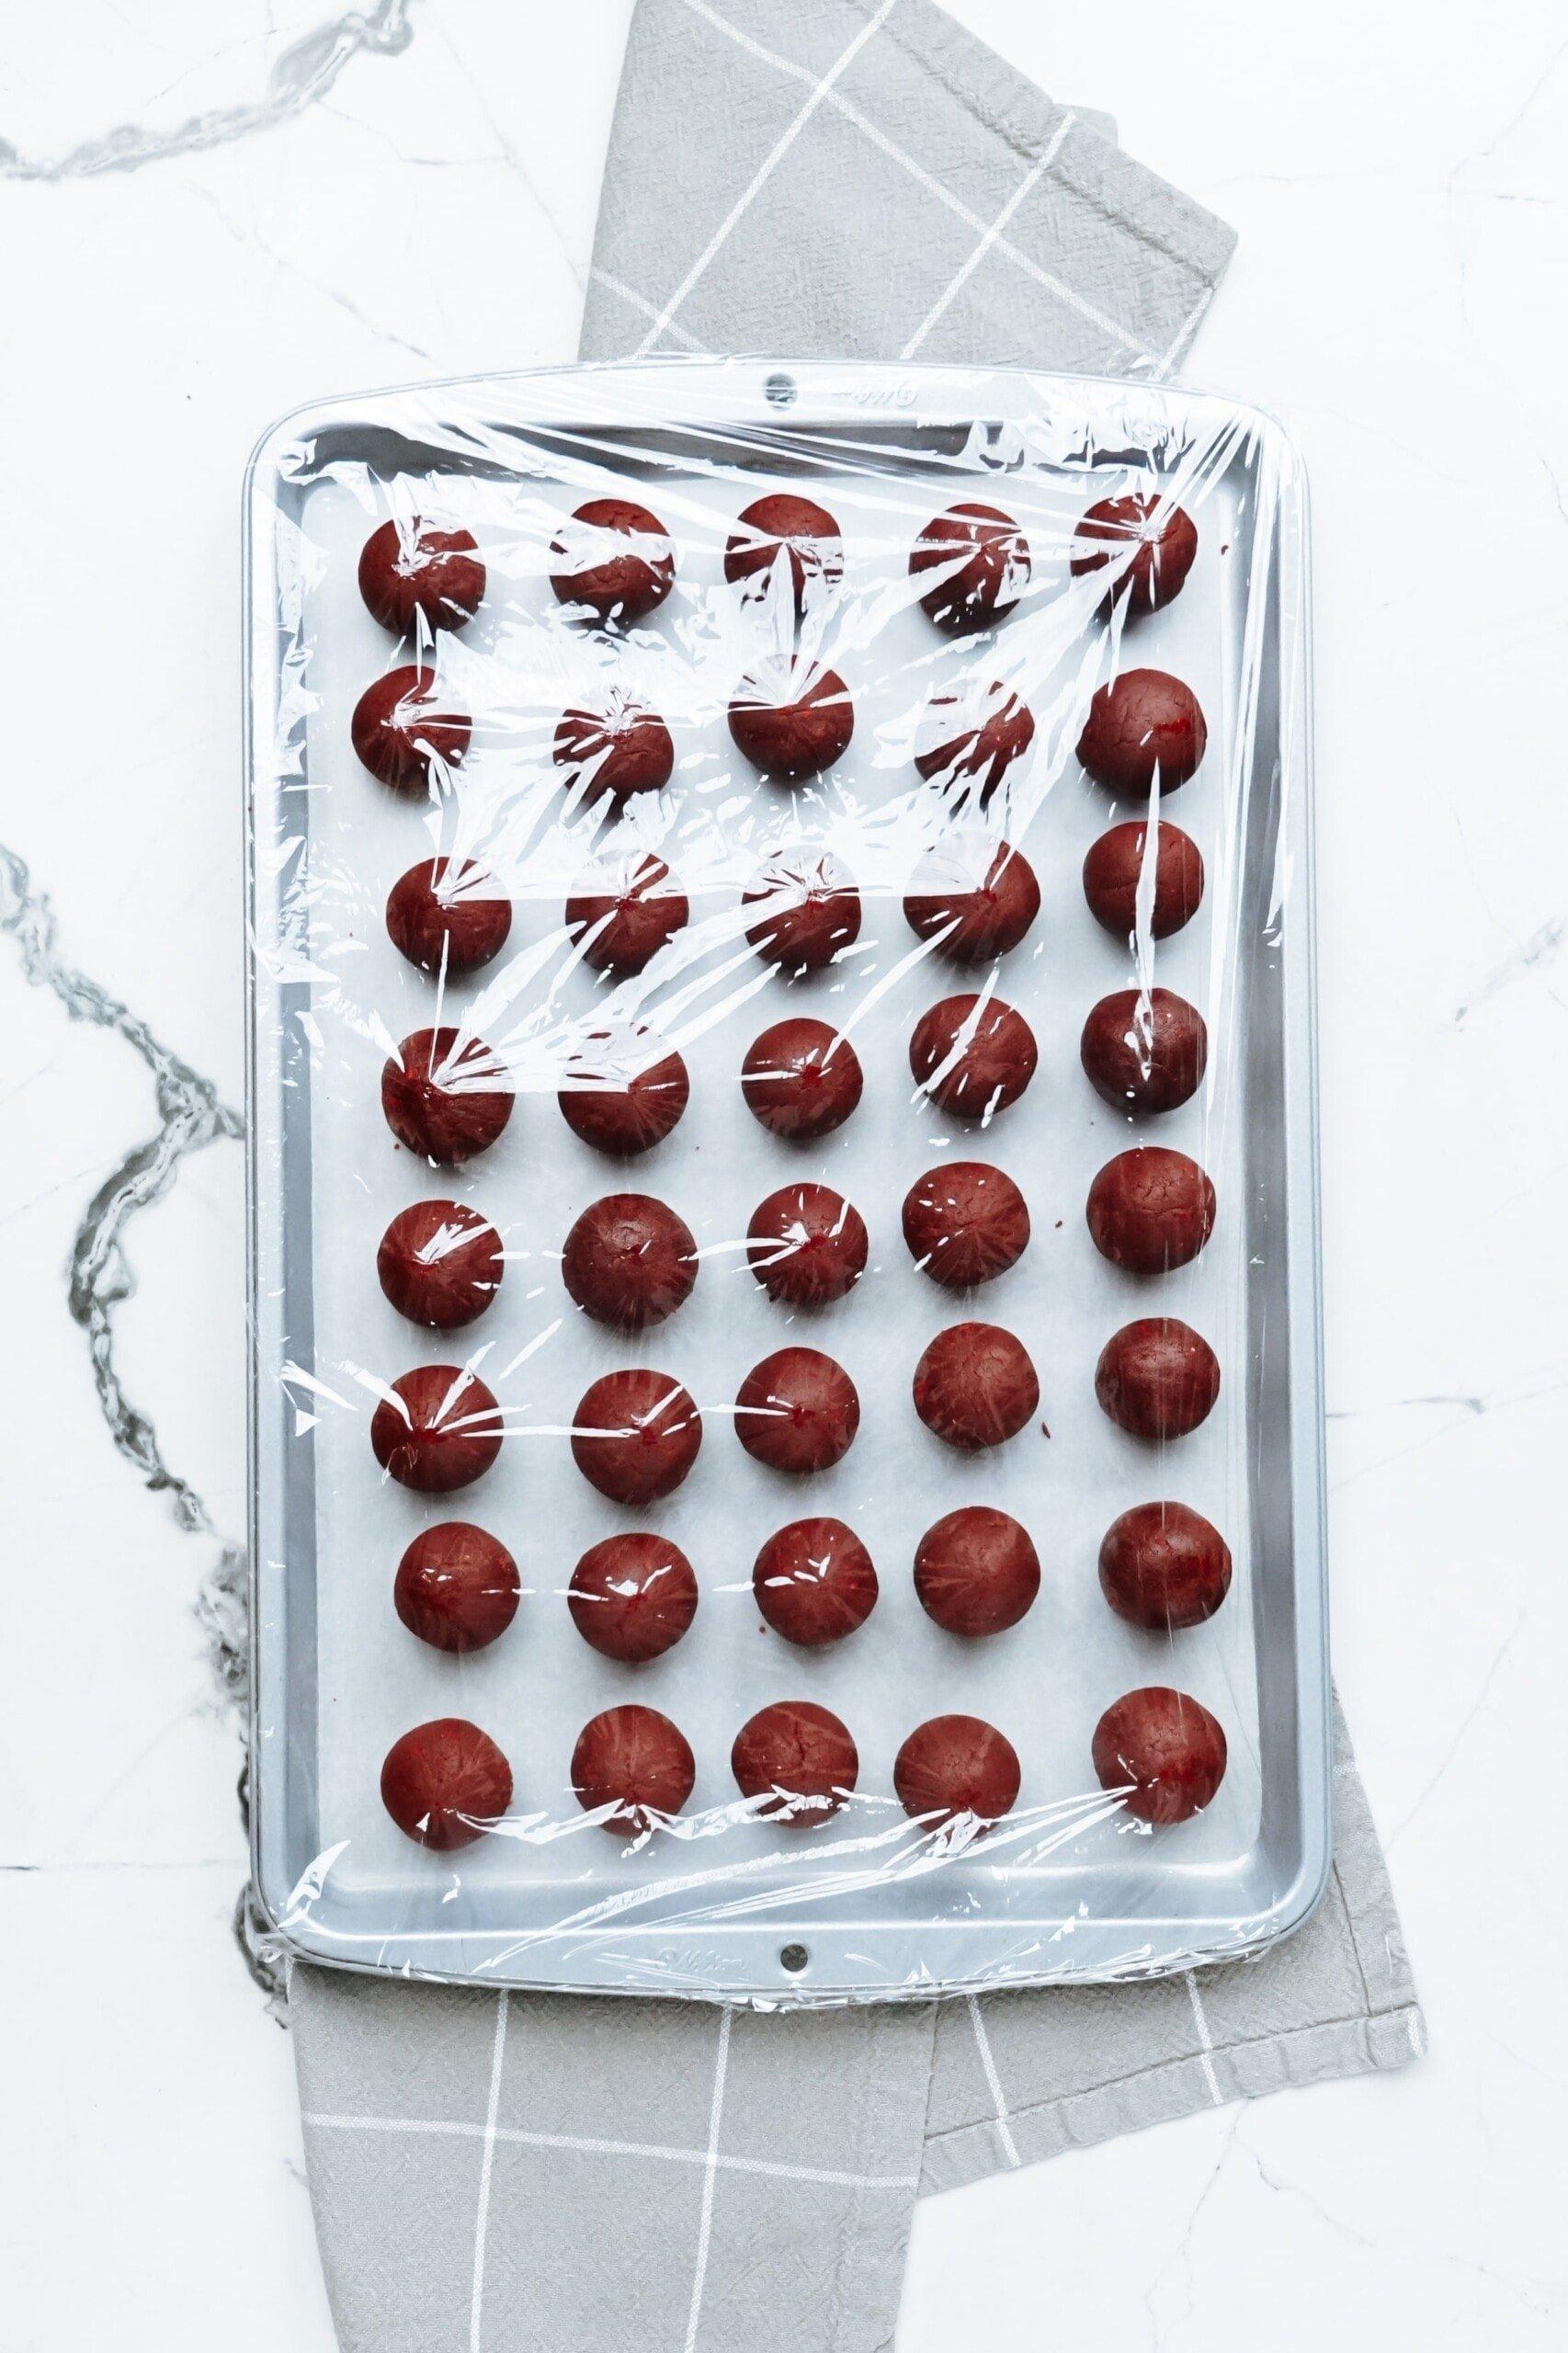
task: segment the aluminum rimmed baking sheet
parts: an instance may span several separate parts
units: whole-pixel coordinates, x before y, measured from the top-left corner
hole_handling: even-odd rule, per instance
[[[1290,444],[1257,415],[1199,394],[1023,373],[737,361],[575,369],[454,383],[318,405],[269,433],[248,477],[256,1877],[264,1908],[288,1943],[316,1960],[485,1983],[804,2002],[1145,1973],[1256,1949],[1308,1915],[1327,1870],[1327,1722],[1313,1108],[1305,493]],[[603,819],[565,803],[549,749],[561,710],[617,676],[664,710],[678,746],[675,779],[614,829],[666,858],[693,903],[692,939],[636,998],[637,1015],[681,1040],[693,1101],[672,1138],[639,1162],[603,1163],[567,1131],[540,1056],[517,1053],[517,1110],[494,1150],[455,1172],[425,1169],[394,1146],[378,1103],[387,1045],[437,1018],[536,1037],[604,1015],[608,993],[563,939],[561,909]],[[976,983],[917,953],[901,903],[915,861],[952,820],[909,765],[926,697],[984,669],[1026,697],[1038,722],[1031,756],[977,821],[1022,847],[1041,881],[1042,913],[994,983],[1035,1028],[1040,1067],[1027,1096],[977,1132],[915,1099],[906,1039],[927,1003]],[[754,777],[728,738],[727,699],[782,626],[724,583],[722,550],[740,506],[777,487],[806,491],[842,524],[846,585],[811,648],[850,684],[857,732],[832,775],[794,793]],[[1181,675],[1209,715],[1207,757],[1165,813],[1200,844],[1209,881],[1199,916],[1135,961],[1087,915],[1079,877],[1085,848],[1109,823],[1148,813],[1087,782],[1073,754],[1090,694],[1112,672],[1142,664]],[[471,754],[428,802],[391,797],[357,763],[347,731],[356,699],[401,653],[362,608],[354,566],[376,522],[418,511],[470,525],[490,568],[486,600],[468,631],[438,642],[439,677],[476,719]],[[558,1254],[574,1215],[609,1190],[653,1192],[681,1211],[703,1252],[694,1296],[671,1323],[630,1343],[587,1324],[562,1291]],[[669,1370],[704,1407],[704,1450],[687,1483],[643,1521],[606,1505],[575,1472],[562,1431],[587,1381],[625,1362]],[[1176,1684],[1219,1714],[1231,1745],[1227,1780],[1205,1815],[1150,1835],[1097,1788],[1087,1747],[1100,1709],[1141,1684]],[[496,1468],[461,1495],[421,1499],[381,1477],[367,1439],[377,1381],[477,1352],[509,1427]],[[1106,1608],[1094,1565],[1102,1530],[1128,1505],[1172,1495],[1212,1518],[1234,1554],[1233,1592],[1210,1624],[1172,1637],[1138,1633]],[[579,1552],[618,1525],[664,1528],[693,1560],[703,1597],[686,1641],[646,1668],[612,1668],[579,1640],[561,1596]],[[517,1794],[506,1824],[460,1855],[431,1856],[402,1838],[377,1795],[381,1754],[408,1725],[447,1714],[481,1722],[511,1757]],[[908,1565],[922,1528],[962,1502],[994,1502],[1030,1529],[1045,1571],[1040,1599],[1011,1633],[962,1645],[918,1609]],[[1141,976],[1198,1003],[1211,1034],[1205,1086],[1183,1109],[1131,1125],[1084,1081],[1076,1039],[1091,1004]],[[374,1249],[395,1211],[437,1193],[473,1201],[501,1228],[508,1262],[497,1302],[467,1334],[418,1334],[381,1296]],[[413,1641],[391,1608],[392,1574],[413,1533],[439,1518],[473,1518],[508,1543],[526,1586],[517,1623],[489,1651],[450,1659]],[[912,1267],[897,1214],[909,1182],[942,1156],[991,1159],[1018,1179],[1032,1211],[1031,1249],[997,1284],[954,1300]],[[1150,1285],[1106,1266],[1084,1228],[1088,1182],[1118,1149],[1157,1141],[1204,1163],[1221,1208],[1199,1260]],[[567,1769],[575,1729],[597,1710],[634,1699],[670,1714],[693,1744],[699,1781],[682,1823],[630,1851],[580,1814]],[[763,1631],[750,1593],[751,1559],[771,1526],[814,1512],[846,1518],[869,1542],[882,1582],[877,1612],[835,1651],[802,1654]],[[1016,1330],[1040,1372],[1040,1423],[990,1457],[954,1459],[915,1421],[907,1384],[926,1339],[968,1315]],[[619,493],[655,508],[677,546],[676,593],[623,642],[582,626],[549,586],[550,538],[583,498]],[[832,1825],[800,1833],[738,1817],[729,1744],[756,1707],[810,1696],[850,1723],[862,1756],[857,1798]],[[1093,498],[1152,484],[1178,495],[1199,522],[1199,557],[1181,597],[1151,619],[1106,628],[1065,562],[1074,522]],[[955,1710],[996,1722],[1023,1762],[1020,1804],[983,1842],[954,1853],[908,1826],[892,1797],[892,1756],[915,1722]],[[866,915],[854,952],[788,990],[747,958],[733,913],[741,886],[780,839],[821,843],[856,874]],[[862,1432],[835,1471],[794,1483],[749,1461],[724,1415],[749,1364],[789,1343],[835,1354],[858,1382]],[[906,550],[928,516],[966,496],[1005,506],[1030,537],[1035,579],[1017,611],[978,642],[942,639],[913,600]],[[436,991],[387,941],[381,904],[405,866],[455,845],[498,870],[516,910],[504,967]],[[736,1247],[755,1201],[794,1176],[835,1185],[867,1218],[871,1264],[854,1294],[805,1322],[767,1301]],[[1114,1430],[1094,1399],[1095,1358],[1119,1324],[1165,1313],[1194,1323],[1221,1358],[1221,1402],[1202,1429],[1158,1452]],[[800,1011],[847,1029],[868,1075],[860,1111],[820,1146],[786,1151],[749,1119],[735,1083],[744,1049],[767,1022]]]

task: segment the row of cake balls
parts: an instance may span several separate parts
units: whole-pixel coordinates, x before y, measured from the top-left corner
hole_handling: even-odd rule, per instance
[[[1188,685],[1166,671],[1137,666],[1124,671],[1096,690],[1076,747],[1079,763],[1092,779],[1126,798],[1145,799],[1157,778],[1163,795],[1188,782],[1202,760],[1209,737],[1203,710]],[[802,783],[828,773],[844,756],[856,733],[854,699],[842,676],[831,668],[793,656],[743,677],[727,705],[728,731],[737,750],[762,776],[784,784]],[[364,690],[351,717],[351,741],[362,767],[394,793],[426,794],[437,765],[444,773],[462,767],[472,745],[474,721],[428,664],[420,662],[388,672]],[[591,703],[567,706],[554,728],[551,756],[576,807],[608,801],[619,809],[636,797],[664,790],[676,771],[676,741],[664,715],[618,684]],[[937,686],[921,711],[913,758],[917,775],[949,794],[985,805],[1034,741],[1037,724],[1027,704],[1001,681]]]
[[[437,1166],[461,1165],[493,1147],[508,1126],[516,1099],[503,1058],[479,1036],[447,1025],[411,1032],[383,1065],[380,1096],[386,1121],[399,1142]],[[561,1114],[580,1140],[612,1158],[634,1158],[667,1139],[686,1112],[691,1095],[689,1073],[678,1051],[661,1051],[652,1031],[636,1024],[585,1032],[556,1097]],[[907,1063],[917,1090],[957,1120],[985,1124],[1021,1098],[1039,1068],[1038,1042],[1026,1017],[1000,995],[963,992],[943,999],[922,1014],[910,1037]],[[1206,1066],[1207,1033],[1198,1010],[1173,992],[1125,991],[1101,1001],[1085,1032],[1085,1064],[1105,1098],[1124,1109],[1168,1110],[1191,1098]],[[858,1108],[865,1074],[848,1037],[812,1017],[791,1017],[770,1026],[754,1040],[742,1063],[739,1086],[747,1108],[768,1132],[787,1141],[816,1141],[837,1130]],[[1212,1187],[1193,1163],[1186,1162],[1187,1214],[1203,1228],[1187,1256],[1197,1255],[1212,1222]],[[1166,1215],[1174,1209],[1177,1154],[1146,1166],[1161,1172]],[[1098,1197],[1109,1207],[1108,1177]],[[618,1073],[638,1064],[623,1084]]]
[[[949,961],[973,966],[1009,953],[1024,941],[1040,911],[1040,884],[1028,859],[1009,843],[976,830],[960,829],[947,845],[925,854],[901,904],[909,930]],[[749,946],[792,976],[826,968],[858,941],[864,918],[861,892],[842,860],[807,843],[778,850],[763,861],[739,894],[739,907],[756,911],[744,933]],[[407,870],[389,892],[384,917],[390,940],[409,963],[432,977],[465,978],[491,963],[511,937],[513,905],[474,860],[435,857]],[[583,877],[564,903],[564,928],[588,966],[615,979],[636,977],[691,921],[691,901],[664,859],[641,848]],[[1107,931],[1125,939],[1138,929],[1137,895],[1147,838],[1147,825],[1136,820],[1113,828],[1093,844],[1083,867],[1085,901]],[[1149,927],[1157,939],[1179,929],[1198,909],[1205,882],[1201,857],[1187,834],[1162,822],[1153,862]]]
[[[1170,1687],[1147,1687],[1125,1693],[1100,1715],[1089,1746],[1096,1783],[1144,1823],[1165,1827],[1188,1820],[1211,1802],[1225,1775],[1228,1744],[1221,1722],[1195,1699]],[[416,1726],[395,1742],[383,1762],[380,1788],[388,1814],[408,1837],[440,1853],[465,1847],[505,1821],[515,1793],[510,1762],[492,1736],[464,1718],[442,1718]],[[815,1701],[776,1700],[755,1714],[736,1735],[729,1760],[746,1818],[803,1830],[831,1820],[857,1790],[861,1768],[857,1744],[843,1720]],[[623,1703],[594,1716],[576,1737],[568,1773],[579,1806],[618,1838],[641,1837],[681,1816],[696,1786],[697,1764],[690,1744],[670,1718],[645,1704]],[[1004,1818],[1017,1803],[1024,1780],[1017,1751],[1005,1733],[981,1718],[954,1713],[929,1719],[910,1733],[898,1750],[892,1774],[893,1792],[907,1816],[931,1833],[972,1837]]]
[[[561,604],[598,624],[626,624],[644,619],[666,601],[676,577],[676,545],[658,516],[641,502],[611,494],[585,501],[560,524],[550,545],[551,585]],[[924,585],[921,605],[937,628],[958,636],[994,624],[1013,609],[1033,577],[1034,561],[1028,537],[1014,517],[995,505],[962,501],[930,519],[918,534],[908,556],[908,576]],[[367,539],[357,570],[361,597],[374,620],[393,633],[462,630],[481,608],[487,587],[487,569],[472,532],[415,517],[386,520]],[[1102,613],[1119,604],[1130,619],[1157,611],[1181,592],[1197,556],[1199,534],[1188,512],[1158,494],[1132,493],[1095,501],[1077,525],[1068,567],[1073,578],[1106,574]],[[728,538],[722,566],[729,585],[765,592],[786,582],[796,608],[839,587],[846,573],[843,531],[830,509],[800,493],[772,493],[743,507]]]
[[[567,1432],[576,1467],[589,1483],[615,1503],[635,1506],[665,1499],[683,1484],[696,1462],[704,1439],[705,1415],[682,1382],[654,1368],[635,1365],[599,1375],[584,1390]],[[369,1438],[375,1458],[386,1474],[416,1494],[449,1494],[472,1485],[494,1468],[505,1441],[543,1434],[528,1423],[509,1423],[494,1393],[471,1365],[419,1364],[386,1385],[371,1415]],[[772,1351],[744,1375],[732,1405],[721,1409],[744,1452],[767,1468],[803,1478],[835,1467],[854,1445],[861,1422],[860,1392],[845,1366],[820,1349],[797,1345]],[[1014,1333],[998,1324],[968,1321],[946,1327],[928,1343],[915,1364],[910,1392],[915,1415],[932,1435],[961,1454],[982,1453],[1017,1438],[1040,1409],[1040,1381],[1030,1353]],[[1151,1316],[1124,1324],[1106,1343],[1096,1368],[1095,1394],[1107,1416],[1131,1436],[1164,1445],[1194,1432],[1211,1413],[1221,1385],[1219,1362],[1205,1338],[1180,1319]]]
[[[1097,1553],[1100,1588],[1116,1614],[1140,1630],[1166,1635],[1201,1624],[1220,1609],[1233,1573],[1230,1549],[1210,1521],[1186,1505],[1167,1499],[1128,1508],[1108,1529]],[[619,1665],[644,1665],[664,1655],[687,1635],[699,1611],[699,1581],[685,1552],[662,1532],[630,1530],[611,1534],[587,1548],[574,1566],[564,1595],[575,1629],[591,1649]],[[1025,1619],[1041,1590],[1040,1560],[1028,1532],[1016,1518],[991,1506],[967,1505],[946,1514],[921,1536],[913,1557],[913,1587],[926,1614],[946,1632],[973,1642],[1006,1632]],[[393,1606],[405,1629],[430,1647],[460,1656],[487,1647],[511,1628],[524,1592],[517,1561],[504,1543],[475,1523],[451,1519],[423,1530],[406,1546],[393,1581]],[[816,1516],[791,1522],[767,1537],[752,1565],[751,1592],[763,1621],[781,1639],[807,1651],[835,1645],[865,1625],[881,1597],[879,1574],[865,1541],[841,1519]]]

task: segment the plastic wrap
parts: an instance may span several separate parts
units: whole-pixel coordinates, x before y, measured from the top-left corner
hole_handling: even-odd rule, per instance
[[[1304,500],[1298,460],[1275,425],[1191,392],[1017,373],[729,360],[577,369],[424,387],[315,406],[267,436],[248,476],[256,1883],[278,1936],[318,1961],[488,1983],[806,2003],[1145,1973],[1256,1949],[1308,1915],[1327,1872],[1327,1723],[1313,1136]]]

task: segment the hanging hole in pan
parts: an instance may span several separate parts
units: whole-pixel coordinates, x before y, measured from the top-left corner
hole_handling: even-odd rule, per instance
[[[781,1949],[778,1956],[780,1966],[790,1974],[799,1974],[807,1968],[810,1959],[809,1949],[801,1943],[790,1943]]]
[[[798,387],[795,379],[786,371],[776,371],[767,378],[764,388],[766,397],[772,404],[781,407],[791,405],[797,398]]]

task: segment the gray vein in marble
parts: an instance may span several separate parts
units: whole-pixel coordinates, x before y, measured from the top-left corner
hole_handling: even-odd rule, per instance
[[[1487,1706],[1493,1689],[1529,1615],[1528,1607],[1520,1609],[1510,1630],[1495,1654],[1472,1702],[1456,1728],[1439,1761],[1414,1802],[1386,1838],[1385,1847],[1390,1853],[1398,1840],[1418,1817],[1448,1773],[1468,1733]]]
[[[185,1156],[217,1142],[242,1137],[243,1117],[222,1104],[214,1086],[164,1044],[128,1006],[61,956],[53,911],[19,856],[0,843],[0,932],[16,939],[26,980],[54,996],[70,1020],[109,1031],[122,1040],[146,1066],[153,1081],[159,1124],[154,1135],[131,1148],[94,1195],[77,1225],[68,1264],[67,1308],[87,1337],[96,1391],[111,1441],[151,1490],[169,1495],[179,1528],[214,1541],[219,1559],[199,1590],[195,1610],[223,1698],[242,1708],[248,1695],[248,1585],[244,1547],[221,1534],[196,1487],[166,1463],[151,1417],[127,1398],[114,1359],[114,1312],[135,1287],[124,1244],[126,1229],[137,1213],[166,1194]],[[253,1976],[277,2000],[277,1976],[250,1936],[250,1889],[246,1885],[236,1906],[235,1933]],[[242,1815],[246,1813],[244,1771],[240,1785]]]
[[[271,245],[254,230],[238,228],[210,190],[195,189],[236,244],[257,254],[275,269],[311,290],[347,315],[373,340],[392,345],[427,364],[435,364],[433,356],[425,347],[369,317],[344,290],[310,272],[290,256]]]
[[[333,89],[347,66],[361,52],[389,56],[403,52],[414,35],[409,15],[415,0],[379,0],[368,12],[349,11],[310,31],[281,51],[271,66],[259,97],[196,115],[164,131],[124,123],[53,158],[25,154],[8,140],[0,137],[0,177],[47,184],[136,170],[148,164],[224,146],[296,118]]]
[[[1451,1020],[1456,1029],[1463,1026],[1472,1013],[1509,985],[1517,978],[1546,964],[1560,951],[1568,937],[1568,917],[1556,917],[1544,923],[1478,983],[1468,998],[1457,1007]]]

